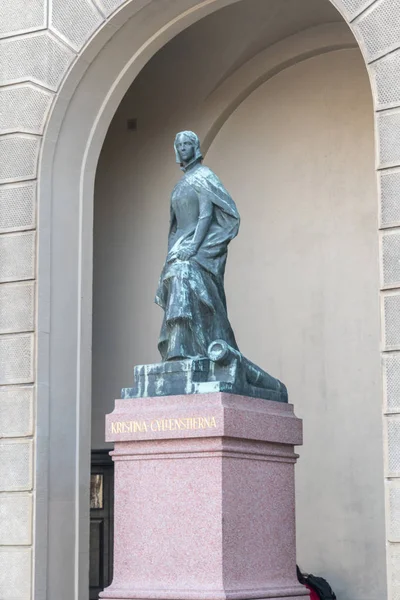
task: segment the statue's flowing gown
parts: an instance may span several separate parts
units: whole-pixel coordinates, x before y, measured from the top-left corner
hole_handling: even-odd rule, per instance
[[[238,233],[240,218],[234,202],[218,178],[209,168],[199,164],[187,170],[174,189],[171,198],[171,218],[168,242],[168,254],[160,278],[155,300],[165,311],[158,345],[163,361],[201,356],[206,356],[209,344],[216,339],[225,340],[230,346],[237,348],[235,337],[228,319],[224,286],[224,277],[228,244]],[[202,207],[212,202],[212,217],[210,225],[197,253],[188,260],[180,260],[176,254],[179,248],[192,240],[199,220],[202,216]],[[187,214],[198,214],[195,220],[188,219]]]

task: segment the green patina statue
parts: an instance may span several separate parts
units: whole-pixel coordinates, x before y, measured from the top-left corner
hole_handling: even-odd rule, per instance
[[[171,198],[171,215],[167,257],[160,279],[155,301],[165,310],[158,346],[163,361],[201,357],[206,357],[209,345],[217,339],[223,340],[237,350],[235,337],[228,319],[224,287],[224,276],[228,244],[238,234],[240,219],[235,203],[217,176],[208,167],[201,165],[203,160],[197,135],[189,131],[178,133],[175,140],[176,159],[185,173],[174,189]]]
[[[176,159],[185,173],[172,191],[170,227],[168,238],[168,252],[158,285],[155,301],[164,311],[158,346],[163,363],[136,366],[134,372],[134,387],[122,389],[122,398],[132,398],[217,392],[226,392],[282,402],[288,402],[287,390],[284,385],[244,357],[239,350],[228,318],[224,286],[224,276],[229,242],[238,234],[240,219],[235,203],[217,176],[207,167],[203,166],[199,140],[196,134],[190,131],[184,131],[177,134],[174,143]]]

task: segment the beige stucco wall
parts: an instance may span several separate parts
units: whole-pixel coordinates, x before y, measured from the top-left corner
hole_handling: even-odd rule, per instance
[[[378,250],[371,94],[365,69],[358,50],[346,50],[315,57],[284,71],[256,90],[228,119],[207,154],[206,163],[218,173],[238,204],[242,219],[241,235],[232,243],[227,272],[228,307],[242,352],[288,384],[291,401],[304,421],[305,441],[297,471],[299,564],[304,568],[328,577],[342,600],[374,600],[385,597],[385,561],[379,341]],[[169,122],[155,135],[151,99],[144,97],[135,100],[133,92],[122,105],[107,139],[99,165],[95,202],[93,376],[93,447],[103,447],[104,412],[110,411],[120,387],[131,384],[133,364],[158,360],[156,343],[162,311],[151,303],[165,251],[170,189],[179,176],[171,147],[174,130],[190,125],[171,109]],[[137,133],[125,130],[125,119],[139,115]],[[140,134],[143,144],[133,137]]]
[[[98,165],[95,207],[94,272],[93,394],[93,447],[103,446],[104,415],[105,409],[123,386],[130,385],[133,374],[133,364],[158,361],[158,352],[156,346],[161,316],[160,311],[153,303],[155,287],[164,256],[169,215],[169,193],[179,175],[171,149],[176,131],[196,127],[212,94],[228,76],[267,47],[302,30],[311,31],[316,25],[341,21],[341,17],[330,3],[319,0],[304,0],[301,11],[296,10],[297,0],[289,0],[283,8],[279,0],[245,0],[211,15],[184,31],[163,48],[145,67],[127,93],[113,119]],[[130,324],[128,330],[123,320],[111,321],[111,312],[115,315],[129,314]],[[128,118],[137,118],[137,132],[127,131]],[[117,358],[115,370],[109,363],[109,353],[126,359],[124,363]],[[97,370],[108,372],[106,380],[97,378]],[[123,203],[124,210],[112,210],[111,206]],[[148,332],[139,339],[137,332],[146,330]],[[107,335],[106,348],[103,335]]]
[[[229,120],[211,148],[207,158],[238,199],[243,221],[241,236],[232,247],[227,281],[231,312],[242,350],[286,382],[297,414],[304,419],[304,444],[297,469],[298,561],[303,568],[325,574],[334,585],[338,598],[352,600],[385,597],[384,526],[382,435],[380,425],[381,402],[379,345],[379,303],[376,291],[378,279],[378,241],[376,237],[376,192],[372,166],[374,161],[372,111],[366,74],[358,51],[349,50],[318,57],[283,72],[252,95]],[[245,176],[239,165],[245,163]]]

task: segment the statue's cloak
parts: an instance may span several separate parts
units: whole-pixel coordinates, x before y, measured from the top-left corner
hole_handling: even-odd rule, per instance
[[[168,255],[161,274],[155,299],[156,303],[164,309],[165,313],[159,341],[159,348],[164,361],[178,354],[184,356],[204,355],[209,343],[216,339],[223,339],[236,348],[236,342],[227,316],[224,286],[224,277],[228,244],[238,234],[240,219],[235,203],[218,178],[209,168],[202,165],[192,171],[186,172],[184,176],[186,184],[197,192],[201,212],[201,203],[210,200],[213,206],[212,221],[197,253],[187,261],[180,260],[177,255],[179,248],[192,241],[196,227],[181,236],[177,236],[175,215],[172,209],[168,242]],[[171,326],[176,330],[171,336]],[[174,344],[170,343],[173,337]]]
[[[227,245],[238,233],[240,221],[239,214],[234,201],[217,176],[207,167],[201,166],[194,171],[186,173],[184,176],[188,184],[192,186],[198,194],[200,206],[203,199],[207,199],[212,202],[214,208],[212,221],[209,229],[197,253],[193,258],[202,267],[218,277],[223,277],[225,268],[227,249]],[[195,228],[184,236],[176,238],[176,220],[172,211],[171,216],[168,243],[168,253],[166,264],[172,261],[179,247],[186,242],[190,242],[195,232]]]

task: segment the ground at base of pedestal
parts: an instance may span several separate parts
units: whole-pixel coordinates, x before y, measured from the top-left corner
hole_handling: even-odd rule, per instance
[[[153,590],[140,590],[132,591],[117,589],[113,590],[111,586],[105,590],[100,595],[100,600],[286,600],[309,600],[309,590],[304,586],[298,585],[281,588],[272,588],[269,590],[260,590],[260,593],[255,592],[229,592],[215,591],[214,593],[209,591],[199,592],[181,590],[177,591],[169,590],[164,592]]]
[[[305,595],[287,596],[270,596],[257,599],[258,600],[286,600],[284,599],[291,600],[309,600],[310,596],[308,590]],[[121,595],[117,596],[100,596],[100,600],[153,600],[153,597],[142,598],[138,598],[131,596]],[[220,600],[218,597],[216,600]],[[229,598],[224,599],[229,600]],[[242,600],[247,600],[246,598]]]

